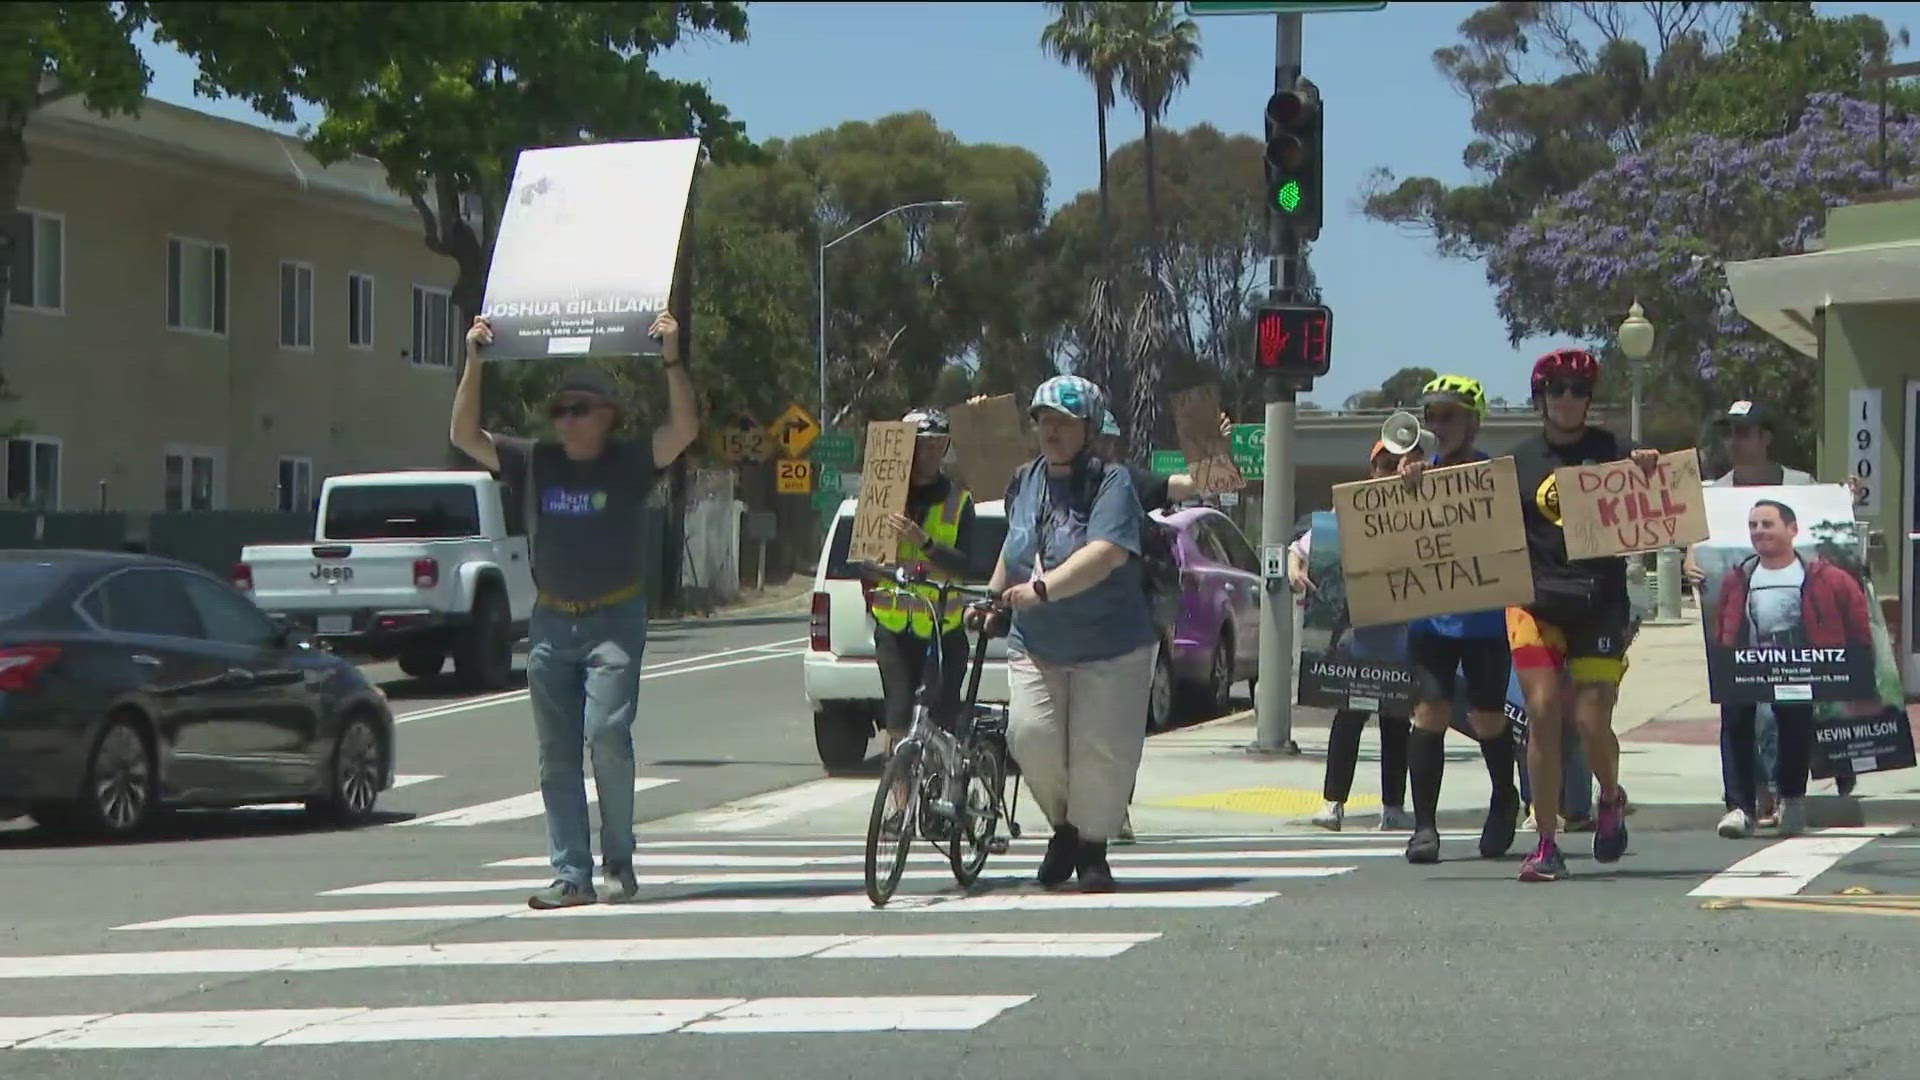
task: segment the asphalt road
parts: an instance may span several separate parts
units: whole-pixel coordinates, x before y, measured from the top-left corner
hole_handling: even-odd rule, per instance
[[[790,618],[659,628],[635,740],[649,788],[637,796],[647,883],[641,903],[564,913],[529,913],[523,896],[545,880],[543,832],[535,789],[525,700],[471,701],[395,681],[403,775],[427,776],[387,795],[383,823],[349,833],[308,832],[293,810],[193,816],[147,843],[61,848],[22,831],[0,835],[0,1051],[0,1077],[164,1080],[664,1076],[713,1077],[1251,1077],[1912,1078],[1920,1035],[1920,925],[1900,897],[1920,892],[1920,835],[1848,829],[1786,842],[1646,827],[1614,868],[1584,858],[1587,837],[1570,837],[1574,879],[1545,887],[1516,883],[1518,856],[1484,863],[1460,837],[1440,866],[1408,867],[1394,834],[1149,836],[1115,854],[1122,892],[1102,897],[1042,893],[1026,882],[1040,850],[1038,821],[967,898],[931,857],[916,862],[893,905],[876,913],[861,895],[858,839],[847,834],[872,781],[820,778],[799,686],[803,622]]]

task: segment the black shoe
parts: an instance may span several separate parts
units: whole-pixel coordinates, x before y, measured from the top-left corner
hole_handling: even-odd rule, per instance
[[[1107,842],[1089,842],[1079,843],[1076,869],[1081,893],[1112,893],[1115,889],[1115,884],[1107,859]]]
[[[1057,827],[1050,840],[1036,875],[1037,882],[1044,887],[1053,888],[1065,883],[1073,874],[1076,867],[1080,843],[1078,829],[1072,825],[1064,824]]]
[[[1519,795],[1517,789],[1509,787],[1492,798],[1479,843],[1479,850],[1482,858],[1495,859],[1503,857],[1509,852],[1515,840],[1519,813]]]
[[[1423,864],[1438,863],[1440,854],[1440,837],[1437,829],[1430,827],[1416,829],[1409,841],[1406,850],[1406,858],[1410,863]]]

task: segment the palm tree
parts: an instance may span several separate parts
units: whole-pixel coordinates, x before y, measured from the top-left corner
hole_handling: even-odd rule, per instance
[[[1120,71],[1118,12],[1129,4],[1075,0],[1048,4],[1057,17],[1042,32],[1040,44],[1047,53],[1067,66],[1077,68],[1092,82],[1096,96],[1099,164],[1099,217],[1103,244],[1111,241],[1107,118],[1116,101],[1115,83]]]
[[[1109,170],[1108,114],[1116,103],[1116,81],[1120,73],[1119,26],[1125,4],[1106,0],[1077,0],[1048,3],[1056,18],[1042,31],[1040,46],[1055,59],[1082,72],[1094,86],[1099,158],[1098,184],[1101,266],[1087,277],[1082,332],[1086,361],[1082,372],[1114,394],[1121,388],[1115,384],[1124,373],[1124,319],[1115,287]]]
[[[1197,24],[1170,1],[1121,4],[1117,46],[1122,88],[1142,114],[1149,246],[1149,273],[1133,321],[1130,439],[1135,455],[1144,461],[1157,431],[1168,327],[1172,318],[1171,295],[1161,275],[1162,235],[1158,215],[1154,129],[1179,91],[1190,82],[1193,66],[1201,55]]]

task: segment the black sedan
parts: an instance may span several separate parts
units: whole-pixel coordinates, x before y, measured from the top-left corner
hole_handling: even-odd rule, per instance
[[[350,663],[310,646],[299,630],[273,620],[227,583],[192,566],[154,557],[101,552],[0,550],[0,820],[25,814],[45,829],[112,837],[132,835],[166,807],[228,807],[295,801],[336,824],[351,825],[370,817],[379,793],[393,785],[393,716],[383,693]]]

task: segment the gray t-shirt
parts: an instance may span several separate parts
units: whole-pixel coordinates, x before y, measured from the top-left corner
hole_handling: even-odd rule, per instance
[[[1008,530],[1002,552],[1011,584],[1032,580],[1036,561],[1046,570],[1053,570],[1092,540],[1112,542],[1135,556],[1113,571],[1104,581],[1081,593],[1040,604],[1016,613],[1008,640],[1009,653],[1056,664],[1112,659],[1153,643],[1154,631],[1139,560],[1144,515],[1129,472],[1119,465],[1107,465],[1089,509],[1074,508],[1071,478],[1050,478],[1040,469],[1023,474],[1007,512]]]
[[[594,600],[644,582],[643,522],[649,496],[658,479],[650,439],[609,441],[598,459],[576,462],[569,458],[557,442],[494,436],[503,479],[522,500],[529,481],[532,485],[533,533],[532,572],[541,592],[569,602]]]

